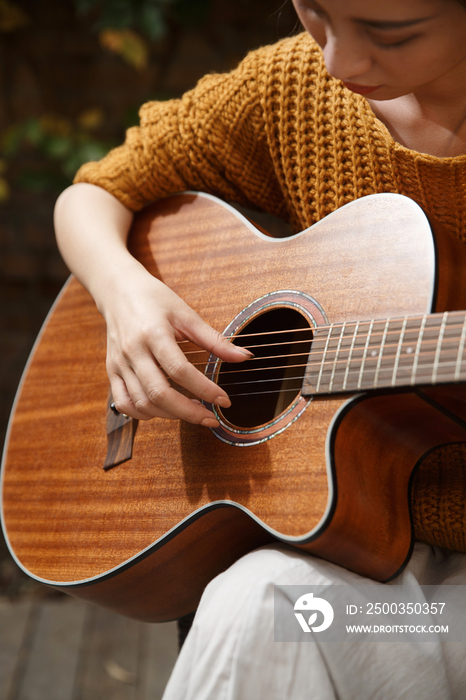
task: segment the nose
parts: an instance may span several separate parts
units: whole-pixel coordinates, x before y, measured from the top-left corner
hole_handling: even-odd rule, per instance
[[[335,78],[350,82],[355,79],[363,76],[369,72],[372,66],[372,60],[362,42],[355,37],[346,36],[346,37],[334,35],[333,33],[327,33],[326,42],[323,48],[323,53],[327,71]]]

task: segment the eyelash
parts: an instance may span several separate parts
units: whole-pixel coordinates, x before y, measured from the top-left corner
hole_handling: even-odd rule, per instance
[[[389,43],[384,43],[377,41],[373,39],[373,41],[378,47],[389,50],[398,48],[407,44],[415,38],[413,37],[408,37],[408,38],[401,40],[397,42]]]

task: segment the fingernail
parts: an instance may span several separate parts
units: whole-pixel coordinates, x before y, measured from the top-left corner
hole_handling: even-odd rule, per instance
[[[202,420],[201,425],[205,427],[212,428],[218,427],[219,423],[218,422],[215,418],[206,418]]]
[[[235,350],[236,349],[242,354],[248,357],[254,357],[254,354],[248,350],[244,348],[240,348],[237,346],[235,346]]]
[[[221,407],[227,408],[231,406],[231,402],[227,397],[223,396],[218,396],[214,401],[213,403]]]

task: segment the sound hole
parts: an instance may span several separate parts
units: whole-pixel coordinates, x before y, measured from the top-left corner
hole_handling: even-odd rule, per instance
[[[306,316],[291,308],[282,307],[268,310],[252,319],[234,338],[234,344],[250,349],[255,357],[239,365],[231,363],[223,362],[220,368],[218,383],[228,394],[232,403],[230,408],[221,410],[224,417],[233,426],[249,428],[266,424],[285,411],[300,393],[303,377],[312,339],[312,331]]]

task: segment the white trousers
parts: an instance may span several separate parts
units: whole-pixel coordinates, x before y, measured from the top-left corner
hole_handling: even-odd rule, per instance
[[[466,700],[466,644],[461,642],[361,642],[303,643],[274,641],[274,585],[361,584],[369,581],[337,566],[281,546],[266,546],[245,556],[211,582],[204,592],[194,623],[181,652],[162,700],[329,700]],[[466,605],[466,555],[447,552],[418,542],[406,570],[392,583],[415,585],[464,584]]]

